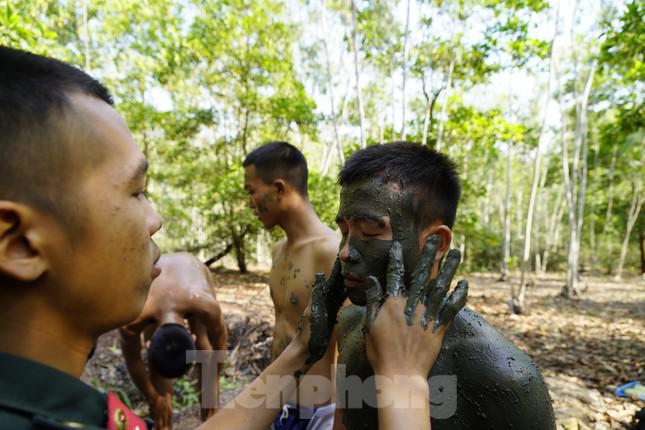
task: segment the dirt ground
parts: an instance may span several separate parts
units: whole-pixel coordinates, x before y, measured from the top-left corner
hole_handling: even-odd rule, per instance
[[[618,386],[633,380],[645,381],[645,280],[639,277],[616,282],[607,278],[583,277],[583,294],[580,299],[571,301],[559,297],[563,276],[553,275],[537,278],[527,293],[528,314],[519,316],[509,316],[507,301],[510,288],[508,282],[496,282],[496,274],[469,274],[470,285],[469,306],[481,314],[534,359],[542,371],[549,387],[560,429],[630,429],[634,413],[645,406],[643,401],[616,397],[613,392]],[[235,272],[219,272],[214,274],[216,282],[216,294],[224,312],[229,329],[229,360],[222,379],[222,402],[228,401],[268,363],[273,315],[265,273],[239,274]],[[84,380],[103,389],[119,392],[139,414],[146,415],[147,407],[128,377],[115,333],[111,332],[101,338],[98,347],[83,376]],[[175,430],[192,429],[199,424],[199,412],[195,388],[196,372],[192,372],[176,384]]]

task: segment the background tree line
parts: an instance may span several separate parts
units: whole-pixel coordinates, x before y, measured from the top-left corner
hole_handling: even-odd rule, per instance
[[[644,173],[645,7],[641,1],[515,0],[219,0],[0,0],[0,43],[60,58],[83,68],[107,84],[152,165],[148,190],[167,221],[160,240],[165,251],[188,250],[201,256],[210,266],[231,252],[243,272],[250,261],[266,259],[267,245],[278,232],[264,233],[247,206],[241,162],[248,151],[268,140],[287,140],[304,150],[310,164],[310,193],[315,208],[324,221],[333,226],[339,196],[334,174],[356,148],[394,140],[415,140],[447,153],[459,165],[464,190],[455,231],[455,245],[462,250],[466,270],[497,271],[503,280],[511,270],[520,270],[521,282],[512,288],[513,311],[523,312],[525,288],[534,272],[566,271],[565,296],[579,295],[579,272],[595,270],[620,277],[626,269],[645,273]]]

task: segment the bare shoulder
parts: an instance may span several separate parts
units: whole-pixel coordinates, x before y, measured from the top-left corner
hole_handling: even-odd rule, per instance
[[[554,417],[548,390],[538,367],[528,355],[502,334],[479,314],[465,307],[455,318],[446,335],[441,353],[430,375],[454,374],[461,382],[460,395],[483,399],[478,406],[490,412],[485,425],[497,428],[507,428],[494,420],[501,416],[518,428],[554,429]],[[531,426],[527,425],[526,417],[531,417]],[[463,410],[462,416],[468,415],[469,411]]]
[[[327,230],[329,231],[317,238],[315,248],[314,246],[313,253],[317,271],[322,271],[327,274],[330,272],[338,254],[340,239],[336,233],[330,229]]]
[[[286,237],[279,240],[273,245],[272,252],[272,258],[275,259],[284,253],[287,244],[287,240]]]

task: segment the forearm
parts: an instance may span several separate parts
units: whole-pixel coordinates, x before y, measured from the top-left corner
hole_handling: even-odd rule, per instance
[[[304,374],[306,370],[305,361],[307,357],[307,352],[305,347],[292,342],[276,360],[262,372],[260,376],[251,383],[234,399],[225,406],[215,415],[198,428],[202,430],[221,430],[228,429],[265,430],[270,427],[275,417],[285,401],[295,393],[298,378],[293,376],[300,373]]]
[[[379,430],[413,429],[430,430],[430,414],[429,387],[426,379],[420,376],[401,376],[395,377],[394,374],[376,376],[375,382],[378,406]]]
[[[132,340],[127,340],[121,339],[121,345],[123,354],[127,369],[134,384],[148,401],[149,401],[158,395],[151,381],[141,356],[141,352],[140,345],[134,344]]]

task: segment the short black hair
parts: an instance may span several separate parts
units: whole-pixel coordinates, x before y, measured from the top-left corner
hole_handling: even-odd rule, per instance
[[[416,194],[415,203],[416,212],[420,214],[423,225],[427,225],[438,220],[451,228],[454,224],[461,191],[456,166],[448,157],[428,147],[416,143],[406,142],[394,142],[370,146],[354,153],[347,161],[339,173],[338,182],[342,186],[377,176],[381,177],[388,183],[398,183],[403,190],[411,190]]]
[[[290,184],[301,196],[308,197],[307,185],[308,177],[308,169],[306,160],[303,154],[295,147],[287,142],[279,141],[273,141],[265,144],[257,148],[247,155],[243,163],[244,168],[250,165],[255,165],[257,175],[266,183],[270,184],[276,179],[281,178]]]
[[[148,361],[150,366],[156,373],[165,378],[172,379],[178,378],[184,375],[191,368],[192,364],[186,360],[186,351],[195,350],[195,344],[191,335],[183,325],[174,323],[160,325],[150,340],[150,346],[148,350]]]
[[[55,216],[67,224],[71,224],[69,209],[75,202],[67,187],[79,175],[70,175],[69,163],[73,155],[88,153],[95,162],[101,157],[102,152],[86,145],[82,148],[72,147],[66,128],[68,123],[74,123],[75,117],[69,97],[73,92],[93,96],[113,106],[112,97],[105,87],[81,70],[63,62],[24,51],[0,46],[0,173],[0,200],[7,199],[28,203]]]

